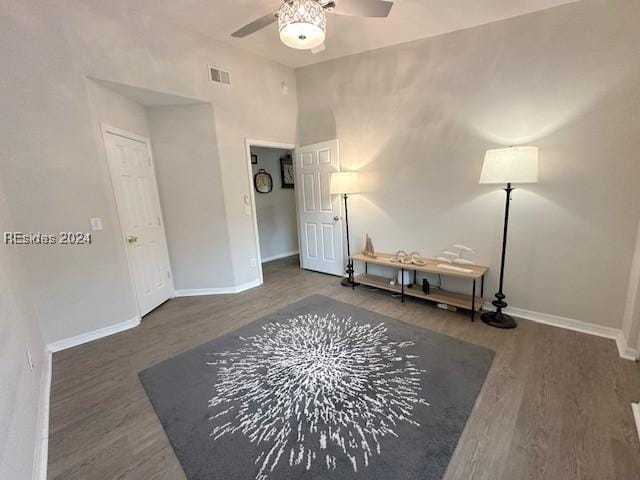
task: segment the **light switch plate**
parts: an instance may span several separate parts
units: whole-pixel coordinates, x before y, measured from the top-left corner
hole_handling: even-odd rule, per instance
[[[91,218],[90,221],[91,225],[91,229],[94,231],[99,231],[103,230],[103,227],[101,218]]]

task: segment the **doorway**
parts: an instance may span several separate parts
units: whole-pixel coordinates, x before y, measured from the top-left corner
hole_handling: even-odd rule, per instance
[[[278,245],[274,250],[262,237],[275,238],[268,229],[274,225],[271,220],[275,214],[270,208],[268,196],[293,179],[295,193],[287,195],[289,204],[295,205],[295,223],[290,216],[289,225],[295,225],[300,268],[334,275],[343,276],[345,264],[341,207],[339,196],[330,194],[331,174],[340,170],[338,140],[333,140],[303,147],[265,141],[246,139],[247,160],[251,194],[246,200],[247,215],[253,210],[254,227],[260,283],[264,282],[262,263],[297,254],[292,250],[287,250],[292,243]],[[270,163],[267,168],[261,164],[260,153],[273,156],[270,150],[279,150],[277,163]]]
[[[267,263],[291,257],[296,257],[296,263],[299,250],[298,229],[295,191],[294,187],[293,158],[294,152],[293,148],[266,146],[253,144],[249,146],[253,195],[260,267]]]

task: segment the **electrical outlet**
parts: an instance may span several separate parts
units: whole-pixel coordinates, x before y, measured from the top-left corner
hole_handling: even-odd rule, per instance
[[[254,268],[257,267],[257,263],[256,258],[251,258],[250,261],[250,266]]]
[[[30,370],[34,370],[35,365],[33,361],[32,355],[30,349],[27,349],[26,352],[27,360]]]

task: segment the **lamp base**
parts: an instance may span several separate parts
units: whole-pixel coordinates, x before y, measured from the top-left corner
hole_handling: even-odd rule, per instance
[[[347,277],[342,280],[341,283],[342,286],[352,288],[361,284],[355,281],[356,280],[351,280],[351,279]]]
[[[493,327],[504,329],[511,329],[516,328],[517,324],[514,318],[501,312],[495,311],[497,312],[486,312],[481,315],[481,318],[483,322]]]

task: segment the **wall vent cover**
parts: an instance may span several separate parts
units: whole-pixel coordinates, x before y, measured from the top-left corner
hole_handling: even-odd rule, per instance
[[[210,79],[212,82],[229,86],[231,85],[230,75],[229,71],[219,68],[220,67],[209,66],[209,71]]]

